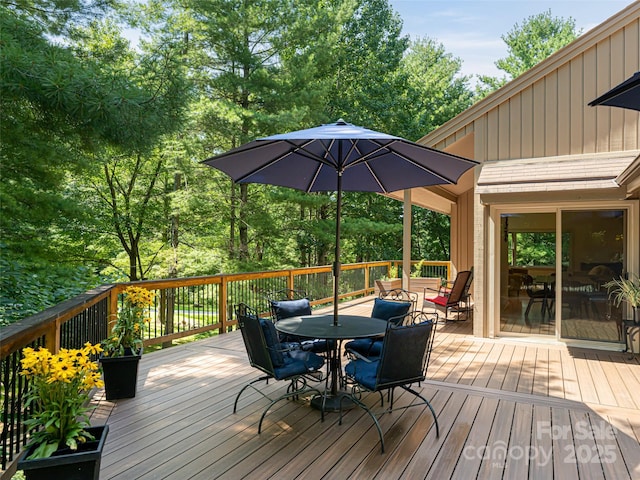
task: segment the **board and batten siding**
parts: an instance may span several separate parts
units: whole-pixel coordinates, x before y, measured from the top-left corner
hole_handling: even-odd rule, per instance
[[[605,23],[595,28],[509,84],[472,107],[442,127],[423,138],[420,142],[443,150],[470,133],[474,133],[474,160],[481,161],[568,155],[640,149],[640,117],[636,111],[607,107],[589,107],[588,103],[640,70],[640,1],[634,3]]]
[[[640,2],[636,1],[577,39],[527,72],[477,103],[439,128],[423,137],[419,142],[438,149],[447,150],[466,137],[473,139],[473,154],[468,156],[479,162],[635,150],[640,150],[640,115],[637,111],[608,107],[589,107],[588,103],[640,70]],[[452,222],[452,253],[461,265],[474,265],[474,336],[491,335],[485,310],[485,285],[495,280],[488,266],[494,260],[486,257],[487,242],[492,241],[488,229],[488,212],[477,193],[469,191],[469,196],[460,196]],[[476,181],[480,169],[476,167]]]

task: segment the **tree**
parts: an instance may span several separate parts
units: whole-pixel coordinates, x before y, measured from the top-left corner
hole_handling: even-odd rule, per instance
[[[494,65],[508,74],[501,79],[484,76],[479,78],[485,86],[480,86],[477,93],[484,96],[530,69],[549,56],[576,39],[583,31],[576,31],[575,21],[571,16],[567,19],[560,17],[552,17],[551,10],[529,17],[520,26],[517,22],[509,32],[501,37],[508,47],[509,56],[498,60]]]
[[[328,46],[331,50],[333,62],[327,66],[331,69],[326,74],[331,80],[331,88],[326,97],[326,115],[331,122],[342,118],[348,122],[383,131],[389,131],[389,125],[393,123],[393,115],[399,108],[391,108],[395,94],[400,94],[402,86],[396,83],[396,73],[409,42],[408,36],[401,36],[402,21],[389,5],[387,0],[356,0],[341,28],[339,37],[335,43]]]
[[[405,85],[398,93],[398,97],[392,106],[394,133],[412,140],[417,140],[463,111],[471,105],[472,95],[468,87],[468,78],[460,75],[461,61],[445,51],[444,46],[428,38],[423,38],[411,42],[409,49],[405,54],[396,75],[398,84]]]
[[[400,35],[402,23],[385,0],[316,0],[295,3],[288,0],[151,0],[128,11],[110,9],[108,2],[38,0],[34,3],[1,4],[0,117],[2,176],[0,221],[9,274],[3,286],[34,273],[34,260],[49,275],[56,264],[85,265],[119,279],[136,279],[325,264],[332,262],[336,198],[334,192],[311,194],[265,185],[237,185],[219,171],[200,165],[200,160],[265,135],[318,125],[344,116],[347,121],[410,138],[420,137],[463,109],[468,101],[465,79],[457,77],[459,62],[430,40],[419,41],[407,52],[408,39]],[[374,194],[349,192],[344,195],[343,252],[346,262],[396,257],[401,247],[401,203]],[[141,29],[142,35],[134,49],[122,36],[122,19]],[[97,15],[96,5],[105,6],[106,17]],[[13,295],[6,303],[18,304]]]
[[[161,137],[177,125],[182,103],[183,73],[167,49],[139,55],[129,49],[109,17],[114,13],[109,2],[53,1],[0,3],[0,122],[2,177],[0,192],[0,226],[3,242],[2,296],[0,310],[25,313],[51,305],[104,281],[94,273],[113,258],[95,254],[107,250],[96,242],[104,228],[90,207],[94,203],[86,188],[93,172],[107,162],[109,153],[119,156],[149,151]],[[51,278],[65,287],[51,288]]]
[[[192,108],[200,113],[192,122],[203,158],[247,142],[255,138],[302,125],[317,123],[321,117],[325,85],[317,74],[318,67],[330,58],[324,47],[339,23],[334,21],[335,12],[328,1],[290,3],[286,0],[205,2],[194,0],[173,6],[175,15],[161,18],[165,37],[184,38],[189,65],[200,96]],[[229,181],[224,189],[227,198],[229,227],[226,249],[230,258],[245,264],[262,256],[263,250],[249,244],[262,238],[251,231],[259,222],[252,221],[252,213],[262,208],[251,199],[265,200],[263,195],[252,195],[251,191],[265,191],[262,186],[234,185]]]

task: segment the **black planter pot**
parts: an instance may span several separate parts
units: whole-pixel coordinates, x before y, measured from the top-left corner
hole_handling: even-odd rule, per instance
[[[30,480],[50,480],[54,479],[77,480],[99,480],[101,457],[108,431],[108,425],[91,427],[85,429],[95,437],[95,441],[91,441],[78,445],[78,450],[74,451],[67,448],[56,451],[51,457],[39,459],[24,460],[35,448],[35,446],[30,447],[18,462],[17,468],[24,471],[25,479]]]
[[[139,355],[127,355],[119,357],[101,357],[100,362],[102,366],[106,397],[107,400],[130,398],[135,397],[138,371],[138,366],[141,356]]]

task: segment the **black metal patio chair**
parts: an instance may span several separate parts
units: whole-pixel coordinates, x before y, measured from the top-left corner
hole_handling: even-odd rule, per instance
[[[395,324],[402,324],[406,314],[415,309],[418,294],[401,289],[393,289],[380,294],[374,301],[371,317],[377,318],[391,322]],[[364,338],[351,340],[345,344],[345,351],[354,351],[364,356],[371,357],[379,357],[382,346],[382,338]]]
[[[524,315],[525,319],[528,319],[531,309],[534,304],[539,302],[541,305],[541,314],[543,321],[546,313],[551,317],[552,306],[550,302],[551,296],[551,290],[548,284],[546,282],[541,286],[537,286],[532,276],[530,275],[525,275],[523,281],[529,300]]]
[[[387,390],[389,394],[389,406],[380,413],[380,415],[397,410],[423,405],[429,407],[434,419],[437,434],[439,438],[439,427],[436,413],[428,400],[420,393],[411,387],[412,384],[424,381],[432,347],[437,320],[423,312],[413,312],[409,325],[396,325],[389,321],[384,338],[381,355],[378,359],[367,358],[356,353],[344,369],[348,380],[352,385],[350,394],[345,396],[368,413],[375,423],[380,438],[382,454],[384,451],[384,437],[376,414],[362,401],[362,392],[379,392],[381,407],[384,407],[382,391]],[[421,403],[415,403],[394,409],[394,390],[397,386],[421,399]],[[339,424],[342,424],[342,402],[341,400],[340,417]]]
[[[258,433],[260,433],[263,420],[270,408],[278,401],[289,398],[297,398],[310,392],[322,395],[321,391],[309,385],[309,381],[320,382],[325,380],[321,370],[324,364],[324,358],[312,352],[283,348],[279,340],[273,322],[269,319],[259,318],[256,312],[245,304],[237,304],[235,308],[236,315],[251,366],[261,371],[264,375],[246,384],[235,397],[233,412],[237,412],[237,405],[241,395],[247,388],[251,388],[271,401],[263,412],[258,425]],[[272,379],[288,381],[289,385],[286,392],[273,399],[257,388],[254,384]]]
[[[299,290],[280,290],[269,294],[268,299],[272,314],[272,318],[274,322],[284,319],[298,316],[311,315],[312,313],[310,300],[306,292]],[[280,340],[289,344],[297,343],[304,350],[325,354],[332,346],[332,342],[322,339],[312,339],[289,335],[280,334]]]

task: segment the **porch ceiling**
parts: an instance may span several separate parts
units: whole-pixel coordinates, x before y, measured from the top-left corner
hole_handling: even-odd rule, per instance
[[[450,215],[453,207],[457,202],[459,195],[473,188],[474,176],[474,168],[463,174],[455,185],[446,185],[430,187],[420,187],[411,189],[411,200],[412,204],[444,214]],[[404,201],[404,191],[398,191],[385,195],[400,201]]]
[[[456,184],[430,187],[422,187],[411,189],[411,204],[429,209],[444,214],[451,215],[453,208],[457,202],[460,195],[468,191],[473,189],[475,176],[474,172],[479,167],[475,167],[462,175]],[[443,151],[474,160],[474,133],[472,131],[461,136],[456,140],[443,147]],[[404,191],[399,191],[390,193],[386,196],[400,201],[404,201]]]

